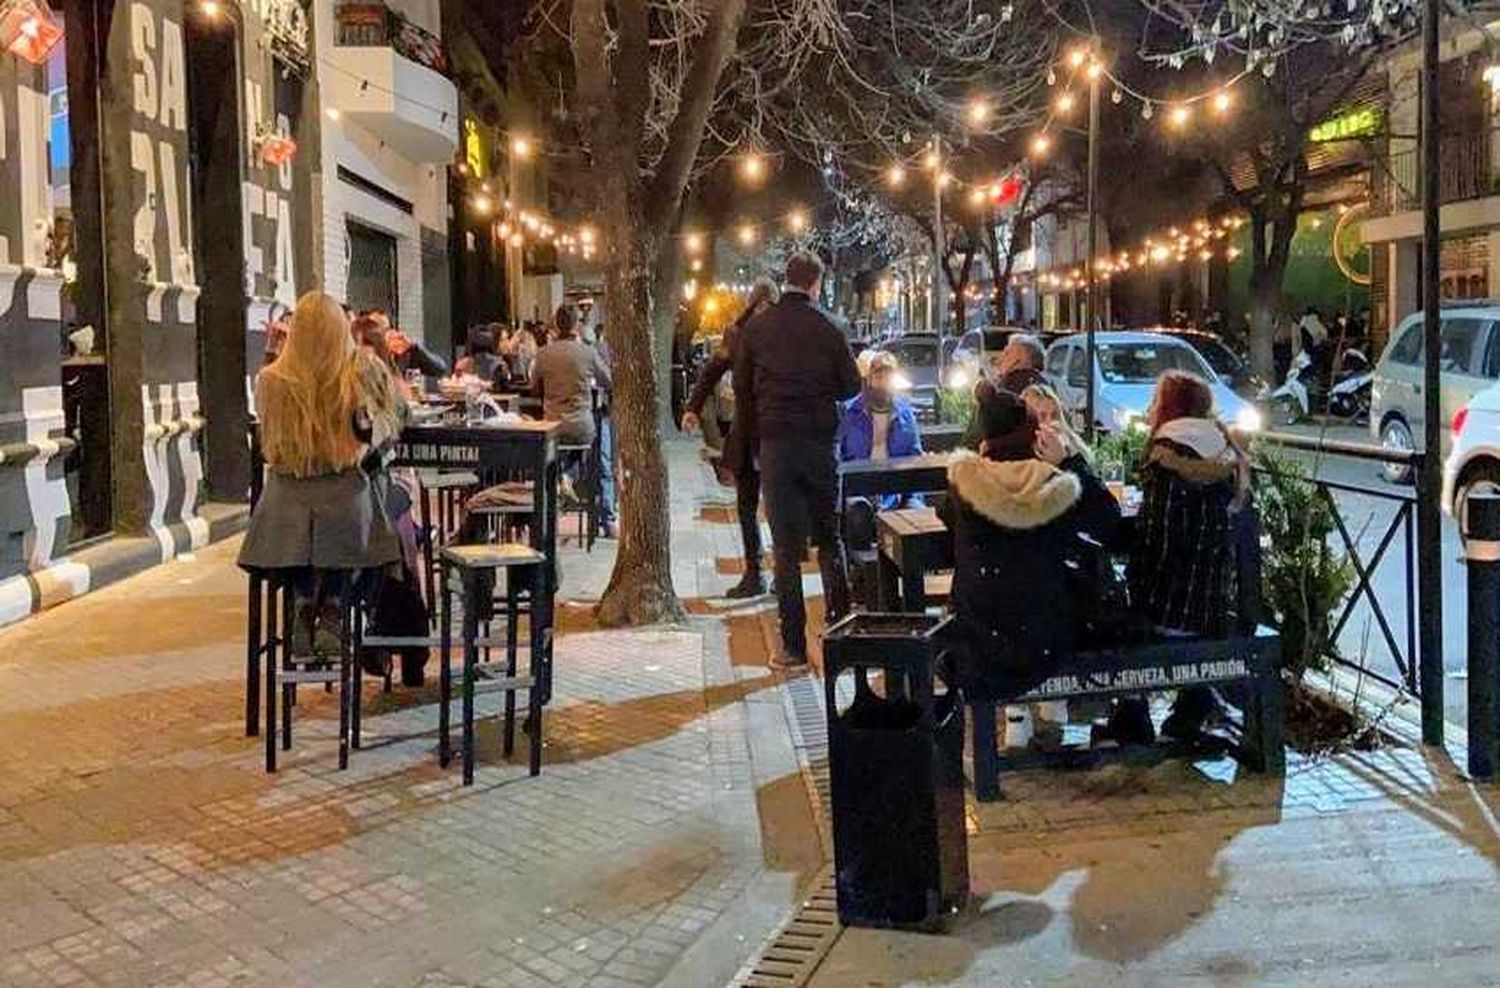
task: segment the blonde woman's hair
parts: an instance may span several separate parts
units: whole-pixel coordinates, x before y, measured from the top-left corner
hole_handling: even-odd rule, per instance
[[[257,375],[256,396],[262,431],[261,440],[266,463],[279,472],[304,477],[343,470],[359,462],[363,446],[354,431],[355,416],[363,404],[364,378],[358,351],[340,303],[325,293],[314,291],[302,295],[293,311],[288,339],[279,356]]]

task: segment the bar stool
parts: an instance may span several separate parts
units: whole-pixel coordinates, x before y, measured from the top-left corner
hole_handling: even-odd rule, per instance
[[[525,725],[530,744],[529,775],[538,776],[541,766],[542,713],[550,651],[551,630],[536,620],[536,602],[545,591],[546,555],[529,546],[516,544],[483,544],[445,547],[440,554],[442,615],[439,623],[441,642],[439,730],[440,763],[446,767],[451,758],[450,705],[452,690],[452,575],[456,571],[461,589],[462,623],[460,642],[463,652],[461,689],[462,711],[462,784],[472,785],[474,772],[474,700],[478,693],[505,692],[503,751],[508,756],[514,749],[516,691],[528,691],[528,714]],[[506,634],[503,640],[480,635],[481,589],[480,573],[502,571],[506,573]],[[526,675],[518,675],[517,658],[522,589],[530,590],[529,657]],[[502,646],[507,650],[504,662],[489,662],[489,649]]]
[[[279,702],[281,719],[280,750],[290,750],[292,739],[292,714],[297,686],[302,684],[339,685],[339,769],[347,769],[352,720],[357,715],[358,699],[353,688],[355,658],[361,646],[360,636],[358,572],[348,572],[339,600],[341,632],[339,654],[333,658],[321,655],[294,655],[292,649],[293,601],[295,596],[291,574],[283,571],[271,571],[264,577],[269,588],[267,604],[267,636],[265,670],[265,764],[267,773],[277,771],[277,723]],[[281,630],[277,633],[277,612]]]
[[[461,520],[463,504],[467,497],[479,484],[479,477],[471,471],[434,472],[420,475],[419,520],[422,535],[423,581],[426,592],[430,624],[436,620],[438,609],[435,591],[438,581],[437,551],[447,544],[458,530]]]

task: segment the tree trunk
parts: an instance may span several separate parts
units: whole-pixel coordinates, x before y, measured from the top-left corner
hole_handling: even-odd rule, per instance
[[[606,234],[612,247],[605,271],[606,297],[612,301],[608,329],[616,394],[629,399],[615,401],[611,413],[620,470],[616,485],[620,517],[618,551],[610,582],[597,609],[597,617],[606,627],[684,621],[685,615],[672,586],[668,470],[662,446],[659,379],[652,316],[653,269],[660,245],[646,236],[637,211],[622,197],[606,208]]]

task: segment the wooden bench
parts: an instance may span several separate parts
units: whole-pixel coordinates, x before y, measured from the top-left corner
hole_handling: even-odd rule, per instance
[[[1285,769],[1284,736],[1284,685],[1280,674],[1281,642],[1276,631],[1260,627],[1254,635],[1224,639],[1176,639],[1078,652],[1059,664],[1050,677],[1036,688],[1014,697],[969,704],[973,726],[972,756],[976,795],[981,802],[995,801],[1001,797],[999,773],[1043,760],[1049,756],[1027,753],[1002,757],[997,746],[997,707],[1006,704],[1101,698],[1181,689],[1192,686],[1240,685],[1243,719],[1240,744],[1230,750],[1251,771],[1279,774]]]

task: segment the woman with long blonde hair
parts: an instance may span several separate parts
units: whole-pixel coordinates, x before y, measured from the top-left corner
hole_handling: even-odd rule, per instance
[[[238,561],[245,568],[292,571],[297,585],[297,618],[293,628],[293,651],[300,656],[338,650],[340,625],[335,594],[342,575],[398,561],[401,549],[383,508],[384,484],[377,478],[379,457],[366,457],[396,437],[404,405],[385,367],[355,344],[341,306],[331,296],[315,291],[301,296],[291,317],[289,335],[279,356],[257,374],[255,391],[266,477]]]

